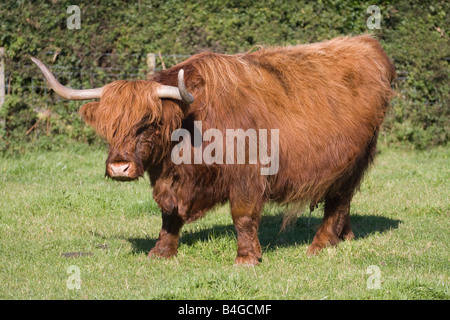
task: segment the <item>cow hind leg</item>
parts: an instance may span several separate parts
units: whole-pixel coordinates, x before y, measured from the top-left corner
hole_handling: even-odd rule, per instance
[[[325,212],[323,221],[312,242],[307,252],[309,256],[316,254],[319,251],[329,245],[336,245],[341,240],[347,239],[349,240],[354,237],[351,227],[350,220],[350,206],[351,196],[344,197],[338,196],[333,197],[327,197],[325,200],[325,206],[324,210]]]
[[[235,260],[235,265],[258,265],[262,257],[262,252],[258,236],[258,228],[260,220],[262,206],[257,205],[252,207],[252,208],[247,205],[231,205],[231,212],[235,228],[237,232],[238,248],[237,256]]]
[[[331,188],[325,198],[324,218],[322,224],[316,234],[310,247],[307,252],[309,256],[313,255],[328,245],[335,245],[342,240],[350,240],[354,238],[350,222],[350,205],[354,192],[359,186],[366,170],[373,161],[376,151],[377,133],[376,131],[367,145],[365,151],[356,160],[351,172],[343,179],[339,181]]]

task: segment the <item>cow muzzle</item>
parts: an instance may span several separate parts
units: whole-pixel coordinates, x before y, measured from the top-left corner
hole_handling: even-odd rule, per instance
[[[129,162],[117,162],[115,163],[111,163],[107,164],[107,175],[113,179],[115,180],[119,180],[124,181],[133,180],[134,178],[133,172],[135,171],[133,163]]]

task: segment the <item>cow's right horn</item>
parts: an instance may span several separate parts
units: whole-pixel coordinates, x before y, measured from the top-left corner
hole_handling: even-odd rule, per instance
[[[53,90],[60,96],[66,99],[71,100],[81,100],[96,99],[101,97],[104,87],[99,88],[78,90],[73,89],[66,87],[59,83],[47,67],[39,60],[31,56],[31,59],[41,70]]]

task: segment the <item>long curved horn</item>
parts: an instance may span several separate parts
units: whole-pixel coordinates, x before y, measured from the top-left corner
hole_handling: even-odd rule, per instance
[[[39,60],[33,57],[31,59],[41,70],[53,90],[60,96],[66,99],[71,100],[81,100],[96,99],[101,97],[104,87],[99,88],[78,90],[73,89],[66,87],[59,83],[47,67]]]
[[[192,94],[188,92],[185,86],[184,77],[184,70],[180,69],[178,76],[178,87],[163,85],[158,88],[157,93],[160,98],[170,98],[182,101],[187,104],[190,104],[194,102],[194,98]]]

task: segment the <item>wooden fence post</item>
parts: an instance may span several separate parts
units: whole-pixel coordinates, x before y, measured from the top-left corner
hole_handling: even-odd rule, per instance
[[[148,53],[147,56],[147,63],[148,71],[149,75],[153,75],[155,73],[156,63],[156,54],[154,53]]]
[[[4,57],[5,53],[5,49],[4,47],[0,47],[0,110],[5,100],[5,87],[6,89],[5,82],[5,66],[4,68],[5,63],[5,59]]]
[[[161,52],[158,52],[158,55],[161,62],[162,68],[164,70],[166,70],[166,68]]]

